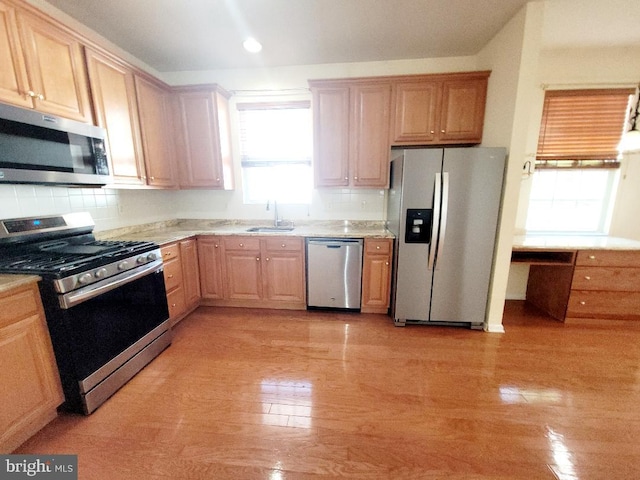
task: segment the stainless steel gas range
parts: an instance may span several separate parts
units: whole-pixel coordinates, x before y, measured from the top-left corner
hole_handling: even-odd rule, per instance
[[[0,273],[38,274],[43,280],[38,283],[65,396],[64,410],[90,414],[171,343],[171,334],[163,274],[163,265],[159,247],[149,242],[96,240],[93,234],[94,223],[87,213],[0,220]]]

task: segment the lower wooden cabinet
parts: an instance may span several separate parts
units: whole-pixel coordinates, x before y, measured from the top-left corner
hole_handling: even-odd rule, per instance
[[[2,370],[0,381],[0,451],[8,454],[56,417],[56,409],[64,400],[59,376],[37,286],[35,281],[0,294],[0,363]]]
[[[165,285],[170,318],[172,325],[176,324],[189,313],[198,306],[200,298],[200,286],[198,268],[198,257],[196,239],[189,239],[166,245],[161,249],[163,258]]]
[[[610,250],[580,250],[577,255],[566,314],[566,318],[589,318],[623,320],[640,320],[640,251]]]
[[[203,305],[292,309],[306,309],[305,267],[303,241],[302,237],[219,236],[203,236],[198,238]]]
[[[393,244],[391,239],[370,239],[366,238],[364,244],[364,251],[362,281],[362,291],[361,312],[366,313],[387,313],[390,303],[390,292],[391,272],[392,254]]]

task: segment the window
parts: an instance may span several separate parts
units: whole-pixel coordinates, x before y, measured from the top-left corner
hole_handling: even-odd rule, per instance
[[[589,90],[550,91],[546,92],[536,158],[536,169],[534,173],[526,224],[527,232],[587,233],[607,233],[619,174],[618,147],[622,133],[629,95],[634,92],[629,89],[599,89]]]
[[[246,103],[238,104],[240,127],[240,148],[244,199],[244,203],[265,203],[270,200],[291,204],[311,204],[312,180],[311,158],[312,154],[312,126],[309,102],[283,102],[281,103]]]

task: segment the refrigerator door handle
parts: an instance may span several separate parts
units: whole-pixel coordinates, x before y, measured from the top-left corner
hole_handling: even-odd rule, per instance
[[[433,270],[434,268],[439,234],[442,191],[442,180],[441,173],[435,173],[434,186],[434,199],[431,239],[429,249],[428,270]]]
[[[444,243],[446,231],[447,217],[449,198],[449,172],[442,172],[442,200],[440,218],[439,232],[437,244],[437,251],[436,260],[440,257]]]

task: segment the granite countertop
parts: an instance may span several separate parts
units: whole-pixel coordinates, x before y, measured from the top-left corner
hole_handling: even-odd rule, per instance
[[[513,244],[513,250],[574,250],[597,249],[626,250],[640,250],[640,241],[617,237],[598,235],[519,235],[514,237]]]
[[[301,222],[294,224],[293,231],[259,232],[246,232],[249,227],[272,227],[266,221],[204,220],[172,220],[172,221],[141,225],[100,232],[96,232],[96,237],[100,239],[121,239],[151,241],[158,244],[163,245],[197,235],[232,235],[257,236],[329,237],[350,238],[394,238],[393,234],[384,227],[384,222],[344,221],[331,221]]]
[[[5,274],[0,274],[0,293],[8,291],[21,286],[25,284],[33,283],[39,281],[41,277],[34,275]]]

